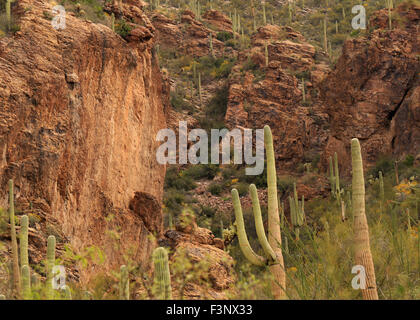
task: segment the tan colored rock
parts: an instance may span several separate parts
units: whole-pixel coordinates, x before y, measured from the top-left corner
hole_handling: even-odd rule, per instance
[[[21,208],[32,204],[32,210],[40,215],[42,221],[37,224],[43,226],[49,221],[56,221],[63,235],[68,238],[76,251],[91,245],[104,247],[106,256],[104,268],[118,267],[123,261],[123,254],[128,248],[133,249],[135,261],[147,265],[152,250],[156,245],[150,236],[153,232],[161,233],[161,205],[165,168],[156,162],[155,154],[158,144],[154,139],[159,130],[166,127],[164,111],[165,90],[152,49],[154,45],[153,27],[139,7],[125,3],[123,13],[131,16],[146,37],[138,35],[136,42],[128,43],[106,26],[81,20],[70,14],[66,15],[66,29],[58,31],[52,28],[50,19],[44,18],[43,11],[51,11],[52,7],[47,1],[22,0],[14,4],[15,14],[19,14],[20,31],[12,37],[0,38],[0,146],[2,157],[0,169],[0,182],[1,207],[7,207],[7,180],[13,177],[16,187],[16,199]],[[141,203],[137,203],[133,212],[128,205],[137,192],[146,195]],[[119,229],[119,240],[112,240],[106,231]],[[89,270],[82,270],[82,279],[89,278]],[[31,10],[23,10],[30,5]]]

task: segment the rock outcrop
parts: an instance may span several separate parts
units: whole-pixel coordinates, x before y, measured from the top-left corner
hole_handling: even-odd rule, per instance
[[[214,10],[205,13],[203,17],[204,21],[214,26],[214,29],[207,28],[204,23],[196,19],[195,15],[191,10],[186,10],[180,13],[180,21],[174,21],[157,12],[152,18],[153,24],[157,31],[157,37],[160,46],[164,49],[175,51],[179,54],[189,55],[197,58],[211,55],[210,36],[211,36],[214,57],[220,57],[226,55],[232,55],[233,49],[224,45],[225,43],[217,39],[218,32],[223,31],[229,32],[231,23],[230,19],[219,12]]]
[[[303,41],[303,36],[289,28],[269,25],[260,28],[254,37],[251,49],[243,52],[239,56],[239,64],[235,67],[231,78],[229,100],[225,121],[229,127],[261,128],[268,123],[273,131],[275,148],[279,172],[295,170],[297,164],[308,161],[308,151],[313,150],[321,151],[327,137],[325,129],[328,125],[327,116],[318,105],[311,101],[317,99],[315,87],[327,73],[328,69],[325,64],[316,64],[315,59],[315,48],[309,44]],[[306,77],[306,104],[303,100],[302,77]],[[318,70],[316,79],[311,78],[311,70]],[[265,52],[267,47],[268,66],[266,64]]]
[[[328,156],[335,152],[339,153],[340,160],[349,173],[350,155],[350,140],[355,137],[361,141],[365,165],[372,165],[381,154],[394,154],[397,158],[409,154],[416,155],[420,150],[420,101],[419,97],[420,91],[419,81],[420,63],[418,57],[420,50],[420,39],[418,33],[420,17],[420,7],[416,6],[410,7],[404,5],[398,7],[395,12],[403,18],[399,20],[398,27],[392,30],[388,30],[388,15],[382,10],[377,12],[370,20],[370,27],[376,29],[364,37],[348,40],[344,44],[342,55],[339,59],[335,69],[329,74],[322,87],[321,96],[331,125],[329,138],[325,148],[324,157],[324,162],[326,166]]]
[[[93,244],[105,249],[106,258],[105,267],[120,266],[124,252],[129,248],[134,254],[133,259],[140,263],[148,263],[150,254],[156,243],[150,238],[151,233],[159,236],[163,232],[161,206],[165,168],[156,162],[155,151],[159,144],[154,140],[158,130],[166,127],[164,108],[166,87],[162,81],[153,48],[154,44],[154,29],[147,17],[142,13],[141,4],[123,3],[119,15],[130,17],[132,28],[126,41],[106,26],[79,19],[72,13],[66,13],[66,28],[56,31],[46,13],[53,9],[46,0],[21,0],[12,7],[21,29],[12,36],[0,39],[0,146],[2,157],[0,168],[0,207],[7,207],[7,180],[14,178],[18,213],[37,213],[43,224],[54,220],[76,250]],[[109,237],[109,231],[117,232],[119,237]]]
[[[396,157],[402,157],[408,154],[416,155],[420,152],[419,99],[419,78],[420,64],[418,58],[420,45],[418,33],[420,10],[418,5],[403,4],[393,11],[402,18],[396,19],[393,30],[388,30],[388,13],[381,9],[371,17],[369,25],[371,31],[358,37],[347,40],[344,45],[342,54],[332,71],[323,61],[328,57],[321,52],[316,52],[313,46],[305,42],[303,36],[289,28],[268,25],[260,28],[252,40],[252,49],[239,53],[239,62],[231,76],[229,102],[225,120],[229,127],[261,128],[267,124],[272,127],[279,171],[296,172],[298,163],[315,162],[314,155],[321,154],[320,168],[327,169],[328,159],[334,152],[338,153],[343,173],[350,174],[350,139],[357,137],[361,142],[366,166],[370,166],[383,154],[392,154]],[[303,101],[303,79],[305,79],[306,101]]]
[[[191,299],[227,299],[229,294],[234,294],[235,290],[233,286],[235,282],[235,275],[233,269],[233,260],[228,253],[224,251],[224,244],[222,239],[216,238],[210,230],[198,227],[193,215],[184,212],[180,217],[180,221],[176,224],[176,230],[168,230],[160,241],[161,245],[171,248],[173,253],[170,258],[171,270],[173,271],[185,267],[185,272],[191,274],[184,281],[180,281],[178,273],[172,282],[173,290],[173,295],[175,299],[180,299],[183,291],[182,298]],[[203,265],[204,269],[197,268],[198,263]],[[205,279],[204,283],[199,280]],[[172,265],[177,263],[177,267]]]

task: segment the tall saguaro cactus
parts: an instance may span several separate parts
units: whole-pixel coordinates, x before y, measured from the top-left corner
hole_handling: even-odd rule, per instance
[[[14,1],[10,0],[6,0],[6,12],[7,28],[9,32],[11,28],[11,3]]]
[[[362,295],[365,300],[377,300],[378,298],[373,260],[371,254],[369,236],[369,230],[365,210],[365,185],[363,169],[363,164],[360,144],[358,139],[353,139],[351,143],[352,167],[353,174],[352,181],[353,206],[354,224],[354,242],[355,258],[356,264],[365,267],[366,283],[365,289],[362,289]]]
[[[275,299],[284,299],[286,295],[285,293],[286,285],[286,277],[284,269],[284,264],[281,246],[282,245],[280,225],[280,220],[277,193],[277,181],[272,133],[269,126],[264,126],[264,137],[267,159],[268,211],[268,241],[265,234],[257,192],[255,185],[250,185],[250,191],[253,207],[255,223],[258,239],[264,251],[265,257],[260,256],[254,252],[249,243],[246,233],[238,190],[232,189],[232,198],[235,214],[237,233],[240,247],[245,257],[252,263],[256,265],[269,265],[270,270],[274,278],[272,286],[272,292]]]
[[[51,235],[48,237],[47,244],[47,252],[46,271],[47,275],[46,280],[46,285],[47,291],[46,290],[47,299],[51,301],[54,297],[54,293],[52,285],[53,277],[54,277],[53,273],[53,269],[55,264],[55,254],[56,240],[55,236]]]
[[[169,267],[168,256],[167,251],[163,247],[159,247],[154,250],[153,254],[154,268],[155,268],[154,273],[154,293],[156,297],[161,300],[172,300],[172,293],[170,273]]]
[[[126,266],[124,265],[123,264],[120,268],[120,277],[119,290],[119,294],[120,300],[129,300],[129,281],[128,270]]]
[[[21,269],[22,275],[22,279],[23,293],[22,295],[25,300],[31,299],[31,285],[30,270],[28,265],[23,265]]]
[[[13,280],[14,288],[17,294],[21,293],[20,274],[19,263],[18,252],[18,248],[16,232],[15,220],[14,203],[14,198],[13,181],[12,179],[8,181],[9,189],[9,213],[11,233],[12,257],[12,264]]]
[[[25,215],[21,217],[21,221],[20,240],[20,257],[21,267],[25,266],[25,265],[29,266],[28,253],[28,226],[29,224],[27,215]]]

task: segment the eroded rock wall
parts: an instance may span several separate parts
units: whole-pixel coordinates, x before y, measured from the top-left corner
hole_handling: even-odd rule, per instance
[[[120,14],[128,13],[136,18],[127,42],[106,26],[79,19],[67,12],[65,30],[54,30],[50,20],[43,12],[51,12],[51,5],[41,0],[22,0],[13,5],[14,15],[18,17],[20,29],[13,37],[0,39],[0,149],[1,153],[0,178],[0,207],[7,207],[7,180],[14,178],[17,209],[25,213],[38,212],[41,219],[57,221],[60,228],[76,250],[93,244],[105,248],[106,266],[118,266],[122,261],[123,252],[131,248],[135,260],[147,263],[151,251],[156,244],[149,235],[163,232],[161,208],[165,168],[157,163],[155,153],[158,144],[155,140],[157,132],[166,126],[164,110],[167,94],[153,50],[154,40],[154,29],[138,5],[124,3]],[[119,237],[109,237],[108,230],[117,230]]]

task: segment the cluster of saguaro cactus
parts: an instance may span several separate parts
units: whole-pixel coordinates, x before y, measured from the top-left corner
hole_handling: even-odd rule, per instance
[[[373,260],[370,249],[369,230],[365,210],[365,183],[364,179],[363,166],[360,143],[358,139],[353,139],[351,143],[352,169],[352,184],[354,227],[354,241],[355,261],[357,265],[363,266],[365,270],[366,282],[365,289],[362,288],[362,295],[365,300],[377,300],[378,298]]]
[[[264,126],[264,141],[266,150],[267,164],[268,222],[268,241],[265,233],[261,215],[261,211],[256,186],[250,184],[250,191],[257,235],[259,241],[264,251],[264,257],[259,255],[254,252],[249,243],[245,228],[242,210],[238,190],[232,189],[232,198],[235,214],[237,234],[241,250],[246,258],[252,263],[256,265],[269,265],[270,270],[274,278],[272,286],[272,291],[274,298],[279,299],[285,298],[286,280],[282,250],[282,243],[280,225],[279,205],[277,195],[277,181],[272,133],[270,127]]]
[[[122,300],[129,300],[129,277],[128,270],[125,264],[120,267],[120,272],[119,291],[119,299]]]
[[[234,13],[232,17],[232,22],[233,34],[234,38],[236,38],[236,34],[239,34],[241,31],[241,18],[240,14],[237,13],[237,9],[235,7],[234,12]]]
[[[28,239],[29,219],[26,214],[20,217],[19,247],[17,242],[15,217],[14,208],[14,190],[13,180],[9,180],[9,214],[11,230],[12,250],[12,272],[11,274],[13,286],[13,290],[16,296],[25,299],[32,299],[32,291],[31,286],[39,286],[39,279],[36,273],[31,274],[31,270],[29,265],[28,248]],[[49,235],[47,247],[47,261],[46,266],[47,280],[46,284],[47,290],[46,295],[48,299],[52,299],[54,296],[52,285],[52,280],[53,276],[52,272],[55,262],[55,237]]]
[[[153,293],[156,298],[162,300],[172,300],[172,293],[170,273],[169,267],[168,256],[167,251],[162,247],[160,247],[155,249],[153,253],[154,271],[154,276]]]
[[[289,196],[290,211],[291,217],[291,221],[295,231],[296,239],[299,239],[300,227],[303,226],[305,216],[304,207],[304,196],[302,196],[302,200],[300,201],[299,201],[295,182],[293,188],[293,198]]]
[[[191,10],[195,15],[197,20],[199,20],[201,17],[201,5],[199,1],[192,0],[189,2],[189,6]]]

